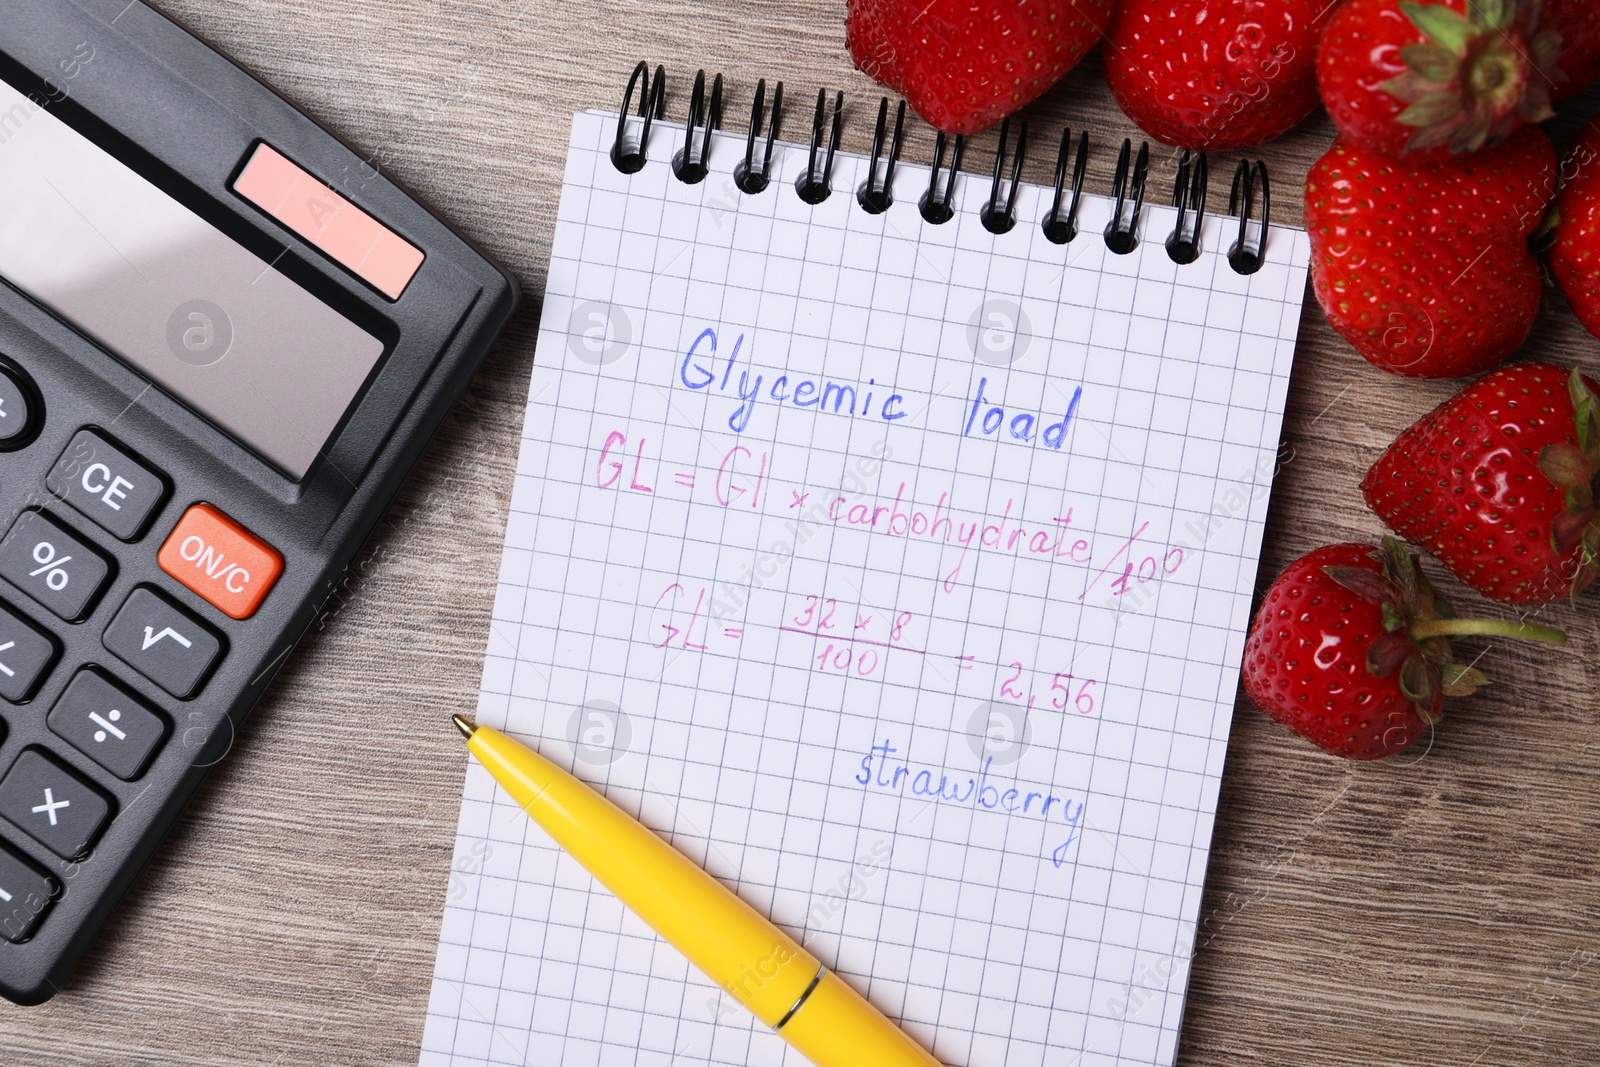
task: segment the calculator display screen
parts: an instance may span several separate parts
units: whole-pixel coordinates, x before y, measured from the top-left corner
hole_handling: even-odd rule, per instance
[[[0,277],[47,307],[298,481],[305,477],[384,352],[382,343],[8,84],[0,80]]]

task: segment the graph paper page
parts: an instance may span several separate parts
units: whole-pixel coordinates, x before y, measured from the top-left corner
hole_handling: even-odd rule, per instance
[[[964,174],[952,222],[930,226],[916,208],[929,171],[902,162],[889,211],[871,216],[856,204],[867,161],[841,154],[828,200],[811,207],[795,193],[806,150],[779,146],[777,180],[758,196],[739,192],[730,178],[745,139],[718,134],[705,182],[684,185],[669,170],[683,130],[656,124],[644,170],[624,176],[607,159],[616,117],[584,113],[573,127],[477,714],[574,771],[736,890],[952,1067],[1173,1062],[1309,257],[1304,233],[1274,227],[1263,270],[1242,278],[1225,262],[1238,222],[1208,217],[1199,262],[1178,267],[1163,248],[1176,213],[1147,205],[1133,254],[1112,255],[1102,238],[1112,202],[1085,194],[1078,238],[1063,247],[1042,236],[1051,190],[1023,187],[1012,232],[991,235],[977,217],[990,182]],[[472,762],[468,770],[421,1063],[581,1065],[796,1064],[805,1062],[597,885]]]

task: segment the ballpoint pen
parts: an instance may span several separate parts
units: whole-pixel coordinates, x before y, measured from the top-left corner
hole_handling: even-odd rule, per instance
[[[468,749],[532,819],[612,893],[730,995],[818,1067],[939,1067],[939,1062],[798,943],[696,864],[595,790],[520,742],[461,715],[452,718],[467,740]]]

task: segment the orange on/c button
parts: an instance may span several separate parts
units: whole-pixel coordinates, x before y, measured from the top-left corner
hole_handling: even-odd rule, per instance
[[[214,507],[198,503],[188,509],[157,555],[160,568],[229,616],[242,620],[253,615],[283,570],[282,555]]]

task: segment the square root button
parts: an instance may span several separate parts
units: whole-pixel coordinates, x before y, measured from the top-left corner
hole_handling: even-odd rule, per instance
[[[221,641],[216,634],[189,613],[150,589],[141,587],[132,592],[102,637],[106,648],[175,697],[186,699],[194,695],[222,653]]]
[[[0,782],[0,815],[64,859],[76,859],[86,851],[109,818],[111,805],[97,790],[42,752],[30,749],[21,754]]]
[[[137,698],[91,669],[84,669],[74,677],[47,717],[49,728],[117,777],[127,781],[139,775],[163,739],[166,731],[165,721]]]

